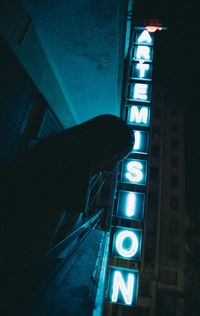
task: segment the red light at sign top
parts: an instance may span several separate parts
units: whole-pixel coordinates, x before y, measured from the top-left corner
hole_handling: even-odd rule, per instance
[[[154,32],[158,30],[161,31],[162,29],[162,27],[158,26],[146,26],[145,29],[149,32]]]

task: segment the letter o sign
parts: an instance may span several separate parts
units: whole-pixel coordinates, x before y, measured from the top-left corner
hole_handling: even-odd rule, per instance
[[[116,238],[116,243],[115,241],[117,251],[122,257],[129,258],[133,257],[137,252],[139,246],[138,239],[135,233],[131,231],[127,230],[122,230],[124,231],[119,232]],[[127,248],[124,247],[124,242],[127,238],[131,240],[131,245]]]

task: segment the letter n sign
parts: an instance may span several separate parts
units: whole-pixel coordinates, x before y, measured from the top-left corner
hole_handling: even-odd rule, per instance
[[[137,297],[138,291],[138,272],[139,271],[130,269],[115,267],[109,267],[109,283],[108,281],[109,286],[107,290],[107,296],[109,301],[116,304],[119,304],[131,306],[135,306],[136,304]]]

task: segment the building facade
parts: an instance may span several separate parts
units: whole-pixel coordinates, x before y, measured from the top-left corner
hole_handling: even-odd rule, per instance
[[[179,108],[171,106],[165,103],[164,98],[161,91],[155,91],[154,100],[152,106],[151,152],[150,153],[150,167],[148,197],[146,228],[146,234],[145,239],[146,245],[144,251],[144,275],[149,272],[154,274],[154,281],[149,283],[154,287],[153,295],[155,303],[151,307],[150,315],[183,315],[185,252],[185,180],[184,157],[184,131],[183,126],[184,122],[183,115],[183,111]]]
[[[165,101],[163,90],[155,87],[152,100],[151,110],[150,147],[148,160],[149,162],[148,185],[146,192],[147,196],[145,208],[144,232],[141,264],[120,259],[111,259],[110,265],[116,265],[123,266],[129,269],[134,268],[139,268],[139,290],[137,303],[135,307],[129,307],[122,305],[107,304],[107,315],[128,315],[134,312],[137,315],[151,316],[158,315],[184,315],[184,284],[185,262],[185,178],[184,155],[184,119],[182,109]],[[119,222],[123,225],[123,221]]]
[[[112,199],[116,194],[112,191],[109,199],[110,181],[101,194],[97,195],[96,205],[106,208],[104,215],[104,224],[99,225],[100,212],[83,223],[78,236],[71,242],[66,237],[60,248],[52,250],[52,257],[48,256],[49,263],[53,262],[53,268],[61,266],[53,281],[45,288],[31,311],[33,315],[43,315],[55,309],[56,316],[81,314],[97,316],[106,315],[141,315],[145,316],[164,315],[183,315],[184,281],[185,260],[184,255],[185,232],[184,169],[184,154],[183,115],[182,110],[165,102],[163,90],[153,87],[153,95],[151,105],[151,117],[148,128],[148,151],[144,159],[148,160],[147,179],[144,190],[135,184],[132,189],[141,197],[145,194],[144,213],[140,210],[140,222],[128,221],[122,216],[113,220],[112,225],[120,227],[128,227],[130,232],[136,229],[139,235],[143,230],[143,237],[140,246],[140,260],[125,260],[121,257],[110,258],[107,264],[139,272],[138,287],[135,303],[133,307],[108,302],[104,295],[107,290],[106,269],[107,254],[111,252],[113,237],[109,232],[111,219]],[[89,15],[92,27],[83,34],[81,26],[75,17],[74,28],[77,36],[83,36],[82,44],[79,48],[79,40],[70,42],[71,32],[63,33],[63,41],[58,37],[60,30],[53,37],[51,32],[57,28],[53,24],[44,35],[40,18],[41,14],[54,22],[50,15],[55,13],[51,6],[46,13],[46,7],[38,8],[38,13],[30,6],[18,1],[13,5],[11,0],[4,8],[0,25],[1,29],[0,44],[2,58],[0,59],[2,88],[0,114],[2,123],[0,141],[1,149],[0,166],[2,166],[39,139],[61,130],[72,126],[98,114],[111,113],[119,116],[121,99],[123,95],[122,73],[127,74],[127,60],[132,44],[130,40],[133,26],[133,1],[97,2],[86,9],[82,24],[87,25]],[[68,28],[66,16],[79,16],[72,0],[70,8],[65,8],[65,1],[61,1],[63,10],[56,5],[56,12],[63,11],[64,31]],[[64,49],[63,56],[64,62],[60,64],[61,56],[49,54],[49,50],[52,38],[58,44],[56,52]],[[96,96],[102,96],[101,104],[107,104],[111,107],[102,109],[96,102]],[[128,184],[120,187],[121,191],[128,191]],[[121,168],[118,173],[113,174],[113,178],[120,178]],[[70,64],[70,59],[78,54],[77,59]],[[69,46],[72,53],[66,58],[65,50],[69,52]],[[107,39],[111,46],[101,44]],[[92,71],[88,71],[89,67],[85,60],[89,61]],[[103,23],[105,14],[109,23]],[[102,25],[108,26],[102,34]],[[68,72],[62,73],[64,64]],[[140,74],[145,70],[140,64]],[[82,0],[82,8],[88,2]],[[70,9],[78,15],[69,14]],[[105,94],[99,90],[103,85]],[[85,44],[86,39],[90,42],[90,46]],[[145,56],[148,56],[150,50],[146,50]],[[69,80],[63,80],[71,73]],[[83,237],[84,226],[87,235]],[[85,75],[91,75],[91,81]],[[92,202],[96,196],[96,191],[92,198]],[[112,104],[118,105],[115,110]],[[94,205],[90,209],[92,215]],[[153,74],[151,69],[148,76]],[[83,103],[85,107],[78,107]],[[91,37],[90,30],[94,31]],[[69,83],[74,87],[68,87]]]

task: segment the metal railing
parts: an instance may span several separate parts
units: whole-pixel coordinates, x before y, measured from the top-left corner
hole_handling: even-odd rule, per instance
[[[87,195],[85,212],[81,212],[83,216],[78,225],[76,222],[72,229],[68,231],[63,239],[55,243],[55,235],[54,237],[54,241],[38,261],[36,276],[33,281],[33,294],[32,296],[33,302],[37,302],[37,300],[48,288],[56,278],[59,273],[71,259],[73,255],[75,255],[86,236],[94,229],[98,226],[102,232],[102,245],[99,250],[95,271],[92,276],[96,285],[97,292],[94,298],[95,306],[99,306],[95,310],[96,316],[102,312],[104,298],[105,274],[108,257],[109,232],[104,229],[105,224],[104,207],[99,207],[95,205],[95,201],[101,192],[101,190],[105,183],[108,173],[105,172],[90,178]],[[54,233],[59,233],[59,226]],[[62,217],[60,220],[61,223],[60,228],[62,228]],[[99,284],[99,279],[101,279],[101,284]]]
[[[62,217],[60,221],[60,225],[58,224],[54,233],[53,239],[50,244],[49,247],[39,260],[37,267],[38,273],[39,271],[40,281],[37,287],[41,287],[47,280],[51,279],[56,272],[62,264],[62,262],[66,262],[71,255],[76,249],[89,232],[97,226],[100,222],[103,217],[104,208],[99,208],[95,207],[94,203],[100,192],[104,184],[106,179],[107,173],[99,173],[101,174],[91,177],[90,179],[87,192],[85,211],[81,213],[83,215],[81,219],[77,225],[77,221],[70,231],[66,233],[63,239],[59,240],[55,243],[56,237],[59,233],[59,231],[62,227]],[[89,210],[90,212],[91,215],[89,215]]]
[[[63,240],[56,245],[49,249],[44,255],[41,261],[42,266],[46,267],[50,262],[51,260],[55,260],[60,253],[68,246],[69,246],[72,241],[76,238],[83,234],[84,231],[85,233],[91,229],[95,227],[94,226],[98,224],[101,218],[104,209],[103,208],[99,210],[87,220],[77,228],[73,229]]]

